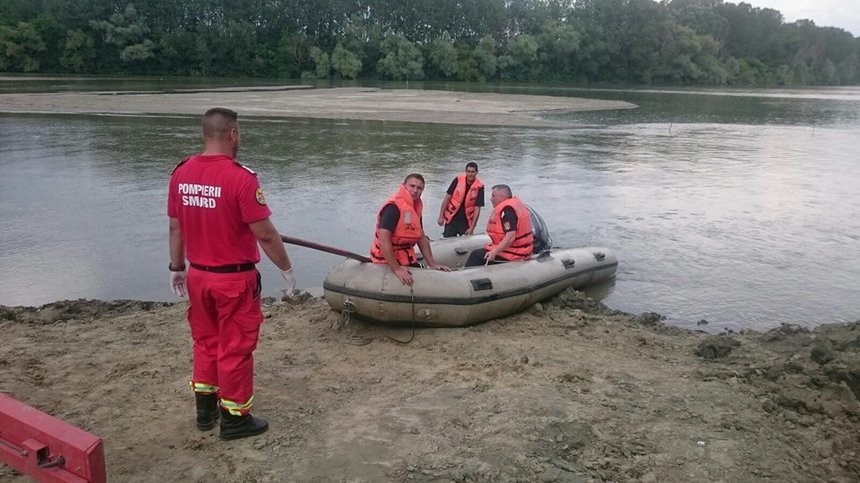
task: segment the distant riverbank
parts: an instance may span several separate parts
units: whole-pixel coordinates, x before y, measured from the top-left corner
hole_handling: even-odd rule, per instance
[[[196,89],[166,92],[77,92],[0,94],[0,112],[11,113],[115,115],[199,115],[215,105],[237,110],[242,117],[338,119],[529,127],[554,126],[561,124],[542,117],[550,113],[636,108],[634,104],[622,101],[532,95],[454,92],[449,91],[365,88],[340,88],[310,89],[299,86]]]

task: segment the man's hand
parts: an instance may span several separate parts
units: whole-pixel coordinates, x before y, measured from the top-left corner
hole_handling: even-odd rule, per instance
[[[440,215],[437,221],[437,222],[439,226],[443,226],[445,221],[444,216],[442,215]]]
[[[173,293],[180,297],[186,297],[187,293],[187,288],[186,283],[187,273],[186,269],[181,271],[170,271],[170,283]]]
[[[485,253],[484,260],[485,258],[487,264],[495,260],[497,254],[494,248],[493,250],[488,251]]]
[[[411,286],[414,280],[413,281],[412,275],[408,268],[404,266],[399,266],[394,272],[397,277],[404,285]]]
[[[283,278],[285,283],[284,295],[287,297],[291,297],[295,291],[296,281],[292,268],[281,272]]]
[[[435,264],[429,267],[435,270],[450,272],[450,268],[447,266],[439,264]]]
[[[465,232],[464,234],[467,235],[472,235],[474,232],[474,227],[469,227]]]

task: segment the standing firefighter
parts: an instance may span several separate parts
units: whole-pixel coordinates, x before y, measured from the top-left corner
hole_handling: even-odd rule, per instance
[[[239,126],[236,112],[223,108],[213,108],[205,113],[202,123],[204,151],[186,159],[175,168],[170,180],[168,200],[170,264],[170,283],[175,294],[189,297],[188,319],[193,341],[193,369],[192,384],[196,399],[198,428],[205,431],[213,428],[218,418],[220,401],[220,439],[228,440],[257,435],[268,430],[268,421],[250,414],[254,402],[253,357],[263,319],[261,308],[261,277],[255,266],[260,260],[258,242],[269,259],[282,271],[287,295],[291,295],[295,287],[290,260],[277,230],[269,218],[271,213],[255,173],[236,161],[240,140]],[[191,267],[186,271],[186,256]]]
[[[473,234],[477,224],[481,209],[484,205],[484,184],[477,178],[478,168],[476,163],[470,162],[466,165],[465,172],[460,174],[452,181],[442,202],[438,222],[440,226],[444,226],[443,237],[450,237]]]

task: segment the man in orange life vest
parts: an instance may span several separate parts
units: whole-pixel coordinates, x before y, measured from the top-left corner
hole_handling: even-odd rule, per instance
[[[438,222],[439,226],[444,226],[443,238],[473,234],[480,215],[481,208],[484,204],[484,184],[477,178],[478,168],[477,163],[469,162],[466,166],[465,171],[452,181],[442,202]]]
[[[219,416],[220,399],[220,439],[228,440],[257,435],[269,429],[267,421],[250,415],[254,399],[253,356],[262,322],[260,275],[255,266],[260,260],[258,243],[271,261],[282,271],[287,295],[292,295],[295,285],[291,264],[278,231],[269,219],[271,213],[255,173],[236,161],[240,140],[237,114],[229,109],[213,108],[205,113],[202,123],[204,151],[186,159],[175,168],[170,180],[168,198],[170,270],[170,283],[175,294],[189,297],[187,316],[193,341],[193,363],[192,386],[196,397],[198,430],[213,429]],[[186,256],[191,268],[186,272]]]
[[[468,267],[494,263],[524,260],[529,259],[533,253],[534,241],[530,214],[525,204],[517,197],[513,196],[509,186],[501,184],[492,187],[491,196],[491,202],[494,208],[486,227],[487,234],[491,237],[491,242],[481,249],[472,252],[464,265]]]
[[[388,199],[378,213],[374,242],[371,248],[371,258],[374,263],[387,264],[404,285],[413,285],[413,277],[408,267],[420,267],[417,261],[414,245],[418,245],[429,268],[448,271],[448,267],[436,264],[433,257],[429,241],[424,234],[422,217],[423,205],[421,198],[425,183],[422,175],[414,173],[407,176],[397,192]]]

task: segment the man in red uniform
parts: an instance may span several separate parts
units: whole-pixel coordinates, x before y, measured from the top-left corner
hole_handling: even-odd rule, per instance
[[[494,209],[488,221],[486,230],[492,241],[483,248],[473,251],[465,263],[465,267],[503,262],[527,260],[532,256],[534,245],[534,238],[530,214],[525,204],[517,197],[513,196],[509,186],[501,184],[492,187],[491,199]]]
[[[388,199],[378,213],[374,242],[371,248],[372,263],[387,264],[402,283],[411,286],[413,282],[412,274],[408,267],[419,267],[414,248],[417,243],[429,268],[448,271],[448,267],[436,264],[433,257],[429,241],[424,234],[422,217],[423,205],[421,198],[425,184],[424,177],[416,172],[407,176],[397,192]]]
[[[290,260],[277,230],[269,218],[271,213],[255,173],[236,161],[240,140],[237,114],[229,109],[213,108],[205,113],[202,123],[204,151],[186,159],[175,168],[170,180],[168,200],[170,264],[170,283],[175,294],[189,297],[188,319],[193,341],[193,371],[192,382],[197,404],[197,425],[200,430],[212,430],[219,415],[219,398],[221,419],[220,438],[226,440],[241,438],[262,433],[268,429],[268,421],[250,415],[254,399],[253,376],[253,356],[263,318],[260,305],[261,287],[260,275],[255,266],[260,260],[258,242],[269,259],[281,270],[286,286],[286,295],[291,295],[295,287]],[[186,271],[186,256],[191,267]]]
[[[452,181],[442,202],[438,222],[439,226],[444,226],[443,237],[447,238],[456,236],[473,234],[479,218],[481,209],[484,205],[484,184],[477,178],[478,166],[473,162],[468,162],[465,168],[465,172],[460,174]]]

